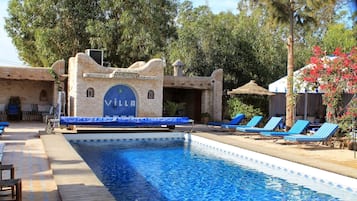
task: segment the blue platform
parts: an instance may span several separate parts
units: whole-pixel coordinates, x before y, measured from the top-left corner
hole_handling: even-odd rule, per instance
[[[67,125],[65,126],[74,125],[86,125],[90,126],[91,125],[106,126],[129,127],[133,127],[156,126],[163,126],[161,125],[171,126],[189,124],[193,124],[193,121],[187,117],[79,117],[62,116],[60,119],[60,125]]]

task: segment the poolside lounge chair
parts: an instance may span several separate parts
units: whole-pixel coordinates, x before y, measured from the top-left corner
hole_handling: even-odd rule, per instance
[[[276,129],[281,121],[282,121],[282,117],[271,117],[271,119],[267,122],[263,128],[254,127],[250,128],[246,128],[238,127],[237,126],[236,131],[251,133],[255,133],[267,131],[272,131]]]
[[[280,131],[268,131],[260,132],[260,135],[267,137],[280,137],[297,134],[300,134],[306,129],[310,122],[306,120],[297,120],[294,125],[289,129],[291,130],[284,132],[285,131],[278,132]]]
[[[5,126],[1,126],[0,124],[0,134],[1,136],[3,132],[4,134]]]
[[[243,114],[238,114],[234,116],[231,121],[227,123],[228,122],[208,122],[208,125],[215,126],[230,125],[238,125],[245,117],[245,115]]]
[[[311,136],[298,134],[299,135],[294,135],[286,136],[285,135],[284,140],[288,141],[299,142],[321,142],[326,141],[338,130],[338,126],[337,124],[329,123],[323,123],[321,127],[312,135]]]
[[[8,127],[10,123],[8,122],[0,122],[0,126],[7,127]]]
[[[250,121],[245,125],[233,125],[225,124],[221,125],[222,128],[229,129],[236,129],[238,127],[243,128],[247,128],[254,127],[260,123],[262,121],[263,117],[261,116],[256,116],[252,117]]]

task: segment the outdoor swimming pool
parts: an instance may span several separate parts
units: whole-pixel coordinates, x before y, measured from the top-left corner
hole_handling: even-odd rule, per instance
[[[356,195],[356,189],[336,183],[325,178],[327,176],[333,180],[336,175],[323,172],[315,173],[318,170],[296,164],[286,163],[282,160],[247,151],[188,134],[164,134],[160,133],[154,135],[140,134],[117,135],[115,140],[112,136],[105,136],[101,135],[101,139],[94,139],[92,134],[88,136],[82,135],[80,139],[68,139],[117,200],[353,200]],[[338,179],[343,179],[349,185],[354,185],[356,181],[343,177]],[[310,171],[305,175],[304,171]],[[297,171],[293,168],[301,170]]]

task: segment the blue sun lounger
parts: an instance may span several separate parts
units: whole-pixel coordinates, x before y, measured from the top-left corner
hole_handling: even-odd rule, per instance
[[[251,133],[256,133],[266,131],[272,131],[276,129],[281,121],[282,121],[282,117],[271,117],[271,118],[266,124],[263,128],[251,127],[253,128],[245,128],[237,127],[236,130],[237,131]]]
[[[338,128],[338,126],[337,124],[329,123],[323,123],[321,127],[312,135],[311,136],[298,134],[299,135],[294,135],[286,136],[285,135],[284,140],[288,141],[299,142],[320,142],[327,141],[333,134],[337,132]]]
[[[7,128],[9,126],[9,122],[0,122],[0,134],[1,136],[4,132],[6,126]]]
[[[234,116],[231,121],[227,123],[228,122],[209,122],[206,124],[213,126],[231,125],[238,125],[245,117],[245,115],[243,114],[238,114]]]
[[[8,122],[0,122],[0,126],[7,127],[11,124]]]
[[[266,137],[280,137],[297,134],[300,134],[306,129],[310,122],[306,120],[297,120],[293,126],[289,129],[290,130],[285,132],[281,131],[282,132],[276,131],[270,131],[260,132],[260,134]]]
[[[193,120],[192,120],[187,117],[80,117],[60,116],[60,125],[67,125],[65,126],[74,125],[85,125],[90,126],[95,125],[99,126],[118,127],[131,127],[164,126],[162,125],[171,126],[189,124],[193,124]]]
[[[243,128],[247,128],[254,127],[260,123],[262,121],[263,117],[261,116],[256,116],[252,117],[250,121],[245,125],[231,125],[225,124],[221,125],[222,128],[229,129],[236,129],[238,127]]]

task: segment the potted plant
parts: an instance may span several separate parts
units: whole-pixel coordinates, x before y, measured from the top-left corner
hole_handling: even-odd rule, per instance
[[[347,148],[350,150],[357,150],[357,135],[356,131],[352,130],[347,136],[348,139],[346,145],[347,143]]]
[[[210,118],[210,114],[207,112],[203,112],[205,113],[201,113],[201,123],[206,124],[209,122]]]

